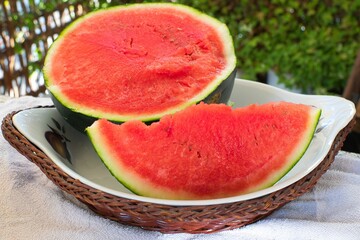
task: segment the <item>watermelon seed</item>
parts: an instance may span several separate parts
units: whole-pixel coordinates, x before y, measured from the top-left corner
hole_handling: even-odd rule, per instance
[[[254,139],[255,141],[254,142],[256,146],[259,146],[257,137],[254,133]]]

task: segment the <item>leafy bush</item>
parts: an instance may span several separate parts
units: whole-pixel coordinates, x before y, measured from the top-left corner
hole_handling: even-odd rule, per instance
[[[242,77],[248,79],[257,79],[270,69],[274,70],[280,77],[280,81],[289,87],[299,88],[306,92],[318,94],[341,94],[360,46],[360,1],[328,0],[324,1],[318,0],[307,1],[291,0],[241,0],[237,1],[229,0],[177,0],[176,2],[194,7],[225,22],[230,29],[235,43],[239,69],[243,73]],[[117,3],[113,0],[112,5]]]
[[[236,1],[230,0],[173,0],[173,1],[191,6],[217,18],[227,24],[232,34],[235,45],[238,62],[238,68],[242,71],[242,78],[257,80],[270,69],[274,70],[280,77],[280,81],[289,87],[295,87],[307,92],[318,94],[341,94],[349,74],[357,52],[360,48],[360,1],[324,0],[305,1],[301,0],[240,0]],[[141,2],[143,1],[99,0],[89,0],[82,3],[89,11],[126,3]],[[59,0],[47,0],[38,7],[39,11],[48,10],[55,7]],[[159,0],[147,0],[144,2],[170,2]],[[81,2],[78,0],[65,0],[62,2]]]
[[[256,75],[263,73],[270,69],[274,69],[280,77],[280,81],[290,87],[300,88],[304,91],[318,94],[335,93],[341,93],[354,61],[357,52],[360,47],[360,1],[329,1],[296,1],[274,0],[252,1],[244,0],[235,2],[215,0],[210,1],[196,0],[192,5],[224,21],[230,27],[235,43],[238,61],[238,66],[243,72],[245,78],[256,79]],[[190,5],[192,1],[180,1]]]

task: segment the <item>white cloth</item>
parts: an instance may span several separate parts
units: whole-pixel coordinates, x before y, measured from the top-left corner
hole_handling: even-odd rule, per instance
[[[320,179],[316,186],[309,192],[289,203],[266,218],[255,223],[238,229],[210,234],[163,234],[158,232],[143,230],[137,227],[126,226],[103,218],[90,211],[87,207],[68,194],[64,193],[43,174],[36,165],[32,163],[10,146],[1,134],[0,139],[0,240],[20,240],[24,239],[33,240],[70,239],[85,240],[99,239],[103,240],[110,239],[140,240],[157,239],[183,239],[192,240],[209,239],[213,240],[236,239],[263,239],[268,240],[273,239],[280,240],[304,239],[329,240],[344,239],[348,240],[360,239],[360,155],[342,152],[337,155],[331,167]],[[49,105],[53,103],[47,98],[22,97],[18,99],[3,100],[6,102],[0,104],[0,118],[13,111],[39,105]]]

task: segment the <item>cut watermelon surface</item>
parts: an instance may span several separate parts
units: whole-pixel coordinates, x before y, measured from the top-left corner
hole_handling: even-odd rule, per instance
[[[165,3],[148,3],[146,4],[130,4],[93,12],[77,20],[64,30],[51,47],[45,59],[44,70],[45,83],[53,98],[56,106],[66,118],[72,118],[72,112],[96,118],[104,118],[119,122],[135,119],[146,121],[156,120],[166,114],[173,113],[203,100],[219,87],[227,79],[232,78],[230,93],[235,75],[236,59],[231,35],[226,25],[215,19],[189,7],[177,4]],[[77,115],[72,122],[80,121]]]
[[[87,132],[96,151],[111,173],[125,186],[135,193],[144,196],[165,199],[210,199],[234,196],[259,190],[272,185],[287,173],[303,155],[311,141],[321,113],[320,109],[305,105],[283,102],[277,102],[260,105],[251,105],[243,108],[233,109],[223,104],[197,104],[175,114],[165,116],[158,122],[147,125],[140,121],[131,121],[118,125],[103,119],[96,121],[91,127],[87,128]]]

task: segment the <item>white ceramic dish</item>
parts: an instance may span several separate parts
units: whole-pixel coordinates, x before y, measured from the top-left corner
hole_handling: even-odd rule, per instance
[[[322,115],[314,137],[308,149],[304,155],[291,171],[273,186],[266,189],[248,194],[226,198],[206,200],[167,200],[144,197],[133,194],[115,179],[99,159],[86,135],[75,130],[64,120],[55,108],[39,108],[24,110],[14,115],[13,120],[14,126],[29,140],[44,152],[55,164],[72,177],[92,187],[119,197],[154,203],[178,206],[186,206],[220,204],[247,200],[263,196],[288,186],[305,176],[318,166],[328,153],[336,136],[352,119],[355,114],[355,108],[353,103],[342,98],[333,96],[323,96],[296,94],[264,84],[246,80],[236,79],[231,99],[235,107],[244,106],[255,103],[259,104],[274,101],[287,101],[312,105],[322,109]],[[64,148],[65,144],[70,157],[66,157],[65,150],[60,154],[50,144],[45,135],[49,136],[60,142],[56,145]]]

